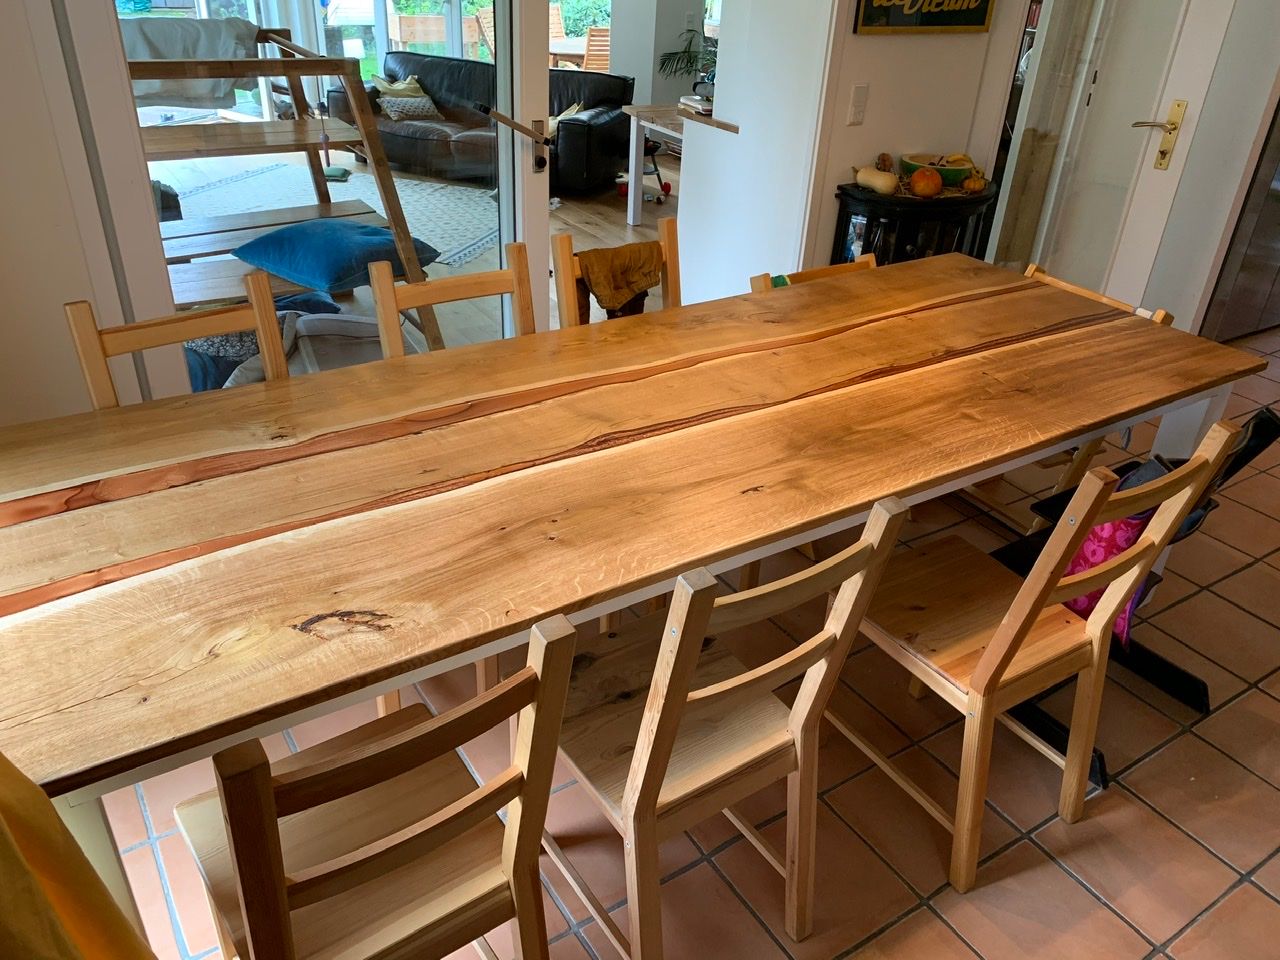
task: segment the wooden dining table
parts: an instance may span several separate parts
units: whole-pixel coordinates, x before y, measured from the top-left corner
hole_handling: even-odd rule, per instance
[[[1232,382],[1262,369],[1262,360],[964,256],[948,255],[772,291],[295,378],[0,429],[0,750],[48,792],[114,889],[124,885],[98,799],[104,792],[519,644],[533,623],[561,611],[579,623],[667,590],[677,574],[704,565],[717,572],[860,522],[875,500],[893,494],[918,503],[1162,413],[1158,451],[1185,455],[1224,409]]]

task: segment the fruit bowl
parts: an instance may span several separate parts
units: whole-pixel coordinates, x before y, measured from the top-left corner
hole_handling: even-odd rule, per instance
[[[962,155],[947,156],[930,154],[901,155],[900,164],[902,175],[909,178],[914,172],[922,167],[933,168],[941,177],[945,187],[960,187],[965,180],[974,173],[974,165],[969,158]]]

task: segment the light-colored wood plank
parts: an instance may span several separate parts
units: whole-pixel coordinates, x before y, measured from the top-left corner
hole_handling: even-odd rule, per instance
[[[362,144],[359,132],[349,124],[335,119],[304,119],[267,121],[254,123],[225,123],[158,125],[141,128],[143,150],[148,161],[274,153],[290,153],[321,146],[325,135],[331,148]]]
[[[224,230],[201,234],[194,234],[178,237],[163,242],[166,262],[170,264],[189,261],[194,258],[227,255],[243,244],[272,232],[293,221],[284,221],[275,224]],[[375,212],[370,212],[344,215],[337,218],[353,223],[387,227],[386,219]],[[317,215],[306,219],[318,219]]]
[[[377,215],[371,206],[361,200],[344,200],[326,204],[314,204],[202,217],[185,217],[179,220],[163,221],[159,224],[162,240],[168,253],[171,244],[181,239],[205,235],[273,228],[294,223],[324,218],[336,219]]]

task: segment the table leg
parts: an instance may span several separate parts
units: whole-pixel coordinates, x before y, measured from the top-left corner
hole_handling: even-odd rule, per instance
[[[145,937],[145,931],[112,834],[101,798],[95,797],[73,803],[66,797],[56,797],[52,802],[67,828],[103,881],[123,913]]]
[[[627,224],[636,225],[641,224],[643,196],[643,166],[644,132],[638,117],[631,116],[631,131],[627,203]]]
[[[1231,389],[1228,383],[1202,399],[1164,414],[1161,418],[1152,453],[1161,455],[1167,458],[1186,458],[1191,456],[1210,428],[1224,416]]]

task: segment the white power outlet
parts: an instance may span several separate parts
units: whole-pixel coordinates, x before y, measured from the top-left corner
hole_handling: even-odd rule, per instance
[[[853,85],[847,122],[849,126],[862,125],[865,121],[866,108],[869,95],[869,83],[861,82]]]

